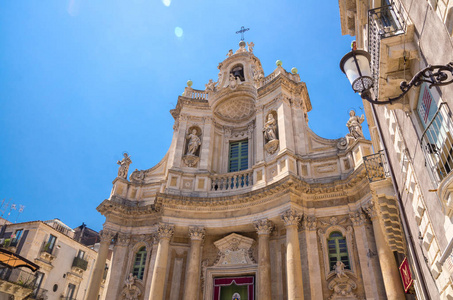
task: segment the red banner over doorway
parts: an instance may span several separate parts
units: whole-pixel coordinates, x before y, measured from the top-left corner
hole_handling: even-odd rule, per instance
[[[252,276],[244,276],[240,277],[235,277],[219,278],[215,278],[214,281],[214,300],[220,300],[221,293],[221,289],[222,287],[226,287],[231,285],[234,284],[238,286],[247,286],[248,298],[248,300],[254,300],[254,277]]]

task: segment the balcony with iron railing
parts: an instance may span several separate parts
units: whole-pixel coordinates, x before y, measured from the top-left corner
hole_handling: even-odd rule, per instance
[[[78,273],[82,273],[82,272],[87,270],[88,263],[89,262],[84,259],[79,257],[74,257],[74,259],[72,265],[73,270],[74,270]]]
[[[377,153],[363,157],[363,161],[366,169],[368,179],[370,183],[378,181],[384,180],[389,177],[389,167],[385,156],[382,150]]]
[[[439,196],[446,208],[448,214],[453,214],[453,197],[450,195],[453,185],[453,128],[452,113],[446,102],[442,102],[433,116],[429,119],[426,127],[420,139],[420,143],[422,148],[425,159],[425,164],[428,169],[434,184],[437,188]]]
[[[22,299],[26,297],[32,293],[36,278],[34,274],[28,271],[19,268],[15,269],[5,268],[0,268],[0,292],[8,294],[13,295],[15,299]]]

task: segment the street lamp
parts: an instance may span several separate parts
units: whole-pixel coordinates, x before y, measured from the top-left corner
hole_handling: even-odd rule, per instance
[[[373,81],[370,66],[370,54],[363,50],[352,50],[343,57],[340,62],[340,69],[345,73],[351,84],[354,91],[359,93],[362,98],[373,104],[390,104],[400,99],[414,86],[418,86],[425,82],[430,83],[429,87],[447,85],[453,82],[453,63],[451,62],[444,66],[442,65],[428,66],[417,73],[408,83],[405,81],[401,82],[400,87],[402,92],[399,96],[385,100],[373,99],[372,94]],[[448,72],[452,74],[449,77]]]

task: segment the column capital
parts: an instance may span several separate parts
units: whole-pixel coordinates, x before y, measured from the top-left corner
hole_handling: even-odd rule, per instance
[[[309,230],[310,231],[316,231],[317,227],[317,218],[314,216],[305,216],[304,220],[304,224],[305,228]]]
[[[160,239],[166,239],[170,240],[174,232],[174,225],[172,224],[164,223],[160,223],[159,226],[157,233],[157,237]]]
[[[266,219],[260,219],[262,220],[258,220],[253,223],[256,231],[257,231],[258,235],[269,235],[272,231],[274,229],[274,225],[270,220]]]
[[[203,240],[205,235],[205,228],[203,227],[193,226],[189,226],[189,236],[191,240]]]
[[[110,243],[113,238],[116,234],[116,232],[106,229],[102,229],[104,230],[101,230],[99,234],[100,234],[101,242],[108,242]]]
[[[130,234],[118,233],[117,241],[116,245],[119,246],[128,246],[130,244],[131,240],[131,236]]]
[[[349,213],[349,215],[350,219],[353,224],[353,226],[359,226],[363,225],[366,221],[366,218],[364,213],[359,208],[359,210],[352,212]]]
[[[374,201],[371,201],[362,206],[363,209],[371,219],[372,220],[376,219],[378,216],[378,210]]]
[[[301,220],[302,216],[302,215],[295,210],[291,209],[286,211],[281,215],[281,217],[286,227],[291,226],[298,226]]]

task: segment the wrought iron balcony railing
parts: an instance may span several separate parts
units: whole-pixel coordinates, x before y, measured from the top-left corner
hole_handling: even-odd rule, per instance
[[[429,169],[435,183],[438,184],[453,170],[453,129],[452,114],[446,102],[442,102],[437,110],[428,123],[421,137],[421,145],[426,161],[426,165]]]
[[[386,179],[390,175],[389,171],[388,164],[383,151],[382,150],[377,153],[363,157],[363,161],[365,165],[367,176],[370,182],[374,182]]]
[[[83,259],[78,257],[74,257],[73,264],[72,262],[72,267],[76,267],[81,269],[85,271],[87,270],[88,261],[87,261]]]
[[[28,289],[32,289],[34,287],[36,278],[34,274],[25,270],[17,268],[18,269],[0,268],[0,280],[3,280]]]

